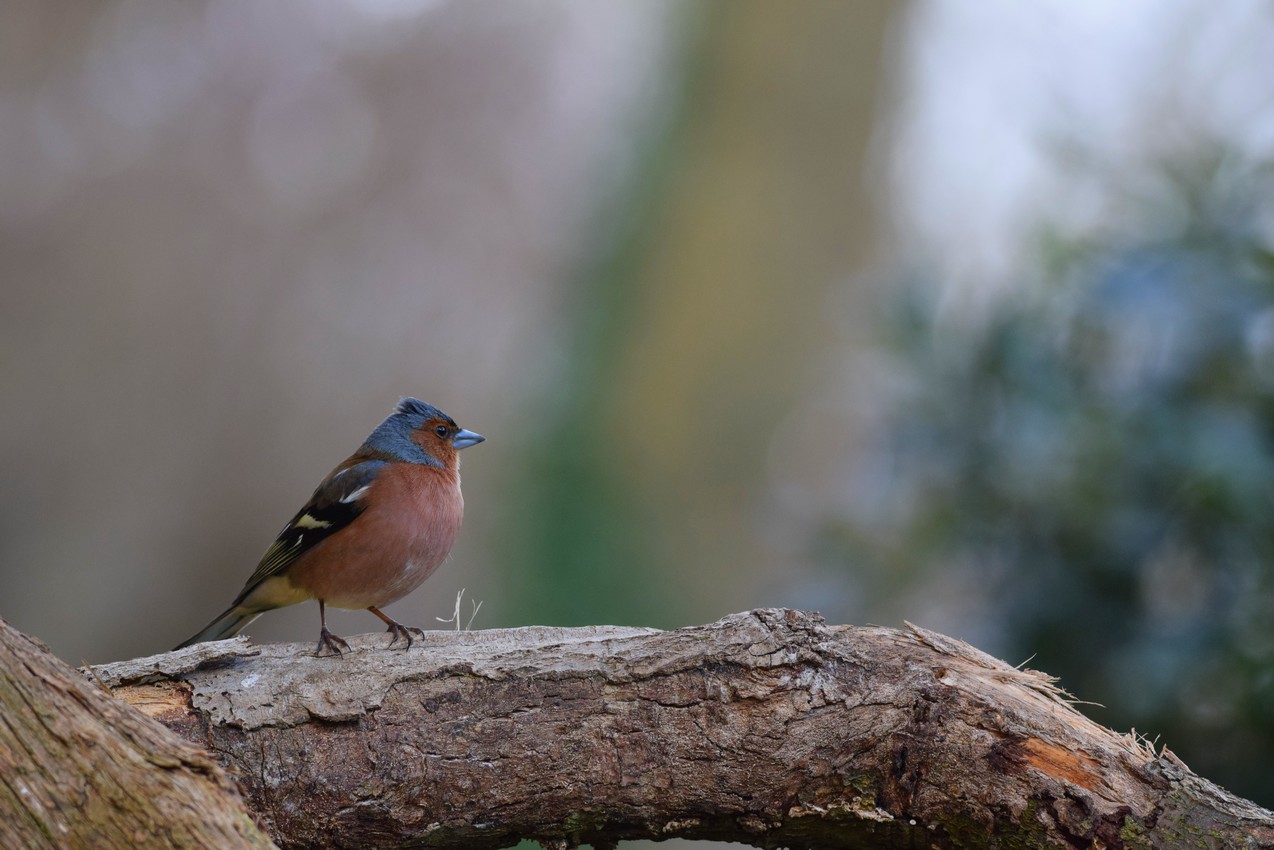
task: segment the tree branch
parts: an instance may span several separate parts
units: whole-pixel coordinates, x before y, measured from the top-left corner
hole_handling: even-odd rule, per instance
[[[0,847],[27,850],[86,848],[113,850],[178,847],[217,850],[276,847],[253,823],[233,782],[208,755],[104,693],[99,686],[86,682],[39,643],[19,633],[0,618]]]
[[[541,628],[429,634],[410,651],[385,650],[385,635],[356,637],[346,658],[314,658],[308,645],[251,646],[240,639],[95,669],[117,693],[236,769],[251,806],[283,847],[505,847],[525,837],[563,847],[585,842],[604,847],[622,839],[683,837],[738,841],[766,847],[1274,847],[1274,815],[1195,776],[1170,752],[1155,753],[1135,736],[1117,735],[1080,715],[1044,674],[1015,669],[955,640],[926,631],[828,626],[817,615],[768,608],[670,632],[619,627]]]

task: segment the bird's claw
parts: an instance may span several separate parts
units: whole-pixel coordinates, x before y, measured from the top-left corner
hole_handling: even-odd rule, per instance
[[[347,642],[341,637],[330,632],[325,627],[321,629],[320,637],[315,656],[322,657],[326,655],[340,656],[345,652],[349,652],[351,648]],[[324,650],[330,650],[326,653]]]
[[[406,648],[410,649],[413,643],[413,635],[423,639],[425,630],[415,627],[406,626],[393,620],[388,626],[387,630],[392,636],[388,647],[393,647],[398,641],[400,637],[406,639]]]

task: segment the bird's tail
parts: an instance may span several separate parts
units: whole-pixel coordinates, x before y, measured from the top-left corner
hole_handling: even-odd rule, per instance
[[[179,649],[198,643],[229,638],[237,634],[262,613],[258,610],[249,610],[237,605],[226,610],[202,630],[174,648]]]

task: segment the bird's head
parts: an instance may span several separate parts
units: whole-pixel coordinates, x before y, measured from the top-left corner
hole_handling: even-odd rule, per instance
[[[458,427],[453,419],[435,406],[411,397],[403,397],[393,412],[375,429],[364,444],[364,449],[400,460],[441,468],[455,469],[458,465],[458,451],[486,440],[482,435]]]

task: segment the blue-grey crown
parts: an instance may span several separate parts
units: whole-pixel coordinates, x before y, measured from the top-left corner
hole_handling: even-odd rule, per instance
[[[412,431],[419,428],[428,420],[437,418],[454,425],[453,420],[439,409],[432,405],[413,397],[403,397],[398,403],[393,413],[378,425],[364,443],[364,447],[410,462],[439,467],[443,464],[427,452],[409,436]]]
[[[395,413],[421,417],[420,421],[436,418],[451,419],[439,409],[428,403],[412,397],[401,397],[395,409]]]

